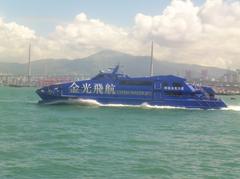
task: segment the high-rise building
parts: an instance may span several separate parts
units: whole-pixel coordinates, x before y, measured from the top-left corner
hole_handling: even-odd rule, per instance
[[[191,80],[192,78],[192,71],[190,70],[185,70],[185,77],[187,80]]]
[[[201,79],[204,80],[208,80],[208,70],[206,69],[202,69],[201,72]]]

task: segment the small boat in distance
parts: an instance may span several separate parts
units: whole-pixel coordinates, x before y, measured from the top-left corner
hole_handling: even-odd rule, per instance
[[[36,93],[40,96],[42,100],[40,103],[61,103],[65,102],[67,103],[71,100],[85,99],[88,100],[90,99],[102,104],[113,104],[136,105],[146,104],[154,106],[167,106],[189,108],[212,109],[218,109],[228,107],[221,99],[216,98],[214,90],[210,87],[206,86],[197,86],[193,84],[187,83],[186,79],[172,75],[160,76],[138,77],[132,78],[125,74],[119,73],[119,64],[114,68],[107,71],[101,71],[94,77],[88,80],[85,80],[68,83],[59,84],[47,86],[37,90]]]

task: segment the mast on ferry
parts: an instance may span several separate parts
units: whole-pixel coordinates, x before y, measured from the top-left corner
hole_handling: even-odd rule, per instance
[[[150,76],[153,76],[153,45],[154,45],[152,40],[151,47],[151,57],[150,70]]]
[[[30,42],[29,47],[28,51],[29,49],[28,53],[29,51],[28,58],[28,75],[27,73],[28,77],[27,75],[28,79],[28,86],[30,86],[31,80],[31,43]]]

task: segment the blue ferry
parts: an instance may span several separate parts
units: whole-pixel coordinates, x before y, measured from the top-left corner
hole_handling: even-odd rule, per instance
[[[102,104],[113,104],[136,105],[146,104],[154,106],[167,106],[183,108],[215,109],[225,108],[227,106],[222,100],[217,98],[213,89],[207,86],[198,86],[187,82],[186,79],[172,75],[160,76],[138,77],[130,77],[127,75],[119,72],[119,64],[115,68],[105,71],[101,71],[94,77],[88,80],[77,81],[73,82],[46,86],[36,91],[36,92],[42,99],[39,103],[59,103],[68,102],[72,100],[94,100]]]

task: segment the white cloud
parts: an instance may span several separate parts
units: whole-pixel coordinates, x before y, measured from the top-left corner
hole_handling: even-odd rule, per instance
[[[26,27],[19,25],[15,23],[5,23],[3,19],[0,19],[0,59],[3,61],[7,61],[12,59],[16,60],[17,59],[21,60],[25,58],[26,58],[25,52],[27,44],[29,43],[30,39],[35,39],[36,37],[34,31]]]
[[[129,52],[135,48],[136,53],[137,51],[137,45],[135,41],[129,37],[129,31],[125,29],[111,25],[105,23],[97,19],[89,19],[84,12],[75,17],[73,22],[66,25],[61,25],[57,26],[55,32],[50,36],[46,39],[41,39],[41,47],[46,51],[44,52],[45,56],[41,58],[60,58],[64,57],[69,58],[76,58],[83,57],[101,50],[106,49],[110,49]],[[134,43],[136,45],[131,45]]]
[[[135,35],[136,33],[138,38],[147,41],[153,38],[160,46],[159,52],[166,47],[169,51],[161,58],[171,59],[175,61],[222,67],[240,67],[240,60],[239,62],[240,54],[240,2],[234,1],[229,2],[220,0],[208,0],[203,6],[199,7],[194,6],[190,0],[182,1],[184,0],[173,0],[170,6],[164,10],[163,14],[152,17],[140,14],[136,16]]]
[[[159,60],[164,60],[222,67],[240,67],[240,2],[236,0],[227,1],[219,0],[208,0],[201,6],[196,6],[189,0],[172,0],[171,4],[161,13],[155,16],[150,16],[138,13],[135,18],[135,23],[132,27],[126,28],[117,27],[113,25],[107,24],[97,19],[92,19],[83,13],[79,14],[71,23],[57,26],[54,32],[48,37],[40,37],[35,35],[34,31],[26,27],[18,25],[15,23],[7,23],[0,19],[0,60],[6,57],[24,61],[24,56],[26,56],[26,49],[29,39],[32,39],[34,47],[33,53],[35,59],[44,58],[80,58],[104,49],[111,49],[138,55],[148,55],[150,50],[149,48],[151,40],[154,40],[156,44],[155,55]]]
[[[142,14],[138,14],[135,19],[135,24],[136,22],[135,29],[137,30],[134,32],[141,35],[139,36],[145,39],[148,38],[152,38],[159,43],[165,45],[166,42],[171,42],[176,43],[180,41],[189,41],[193,40],[197,38],[202,29],[201,22],[197,15],[200,8],[194,7],[193,3],[189,0],[185,1],[178,0],[174,0],[164,11],[162,15],[154,16],[155,17],[146,16]]]

